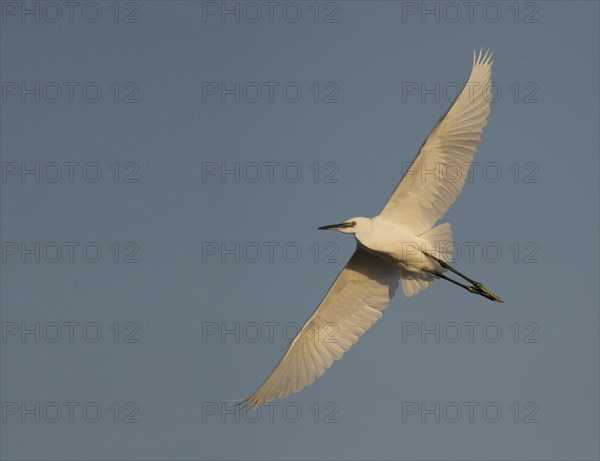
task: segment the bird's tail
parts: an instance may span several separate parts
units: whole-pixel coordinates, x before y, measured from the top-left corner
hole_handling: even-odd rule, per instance
[[[450,223],[443,223],[423,233],[421,236],[427,242],[425,251],[433,256],[446,262],[452,262],[453,238],[452,231]]]

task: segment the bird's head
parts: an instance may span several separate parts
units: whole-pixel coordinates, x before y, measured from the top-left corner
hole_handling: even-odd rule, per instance
[[[368,218],[360,217],[356,217],[347,220],[347,221],[337,224],[322,226],[317,229],[322,230],[336,230],[343,233],[351,234],[355,234],[359,232],[363,231],[370,227],[372,221]]]

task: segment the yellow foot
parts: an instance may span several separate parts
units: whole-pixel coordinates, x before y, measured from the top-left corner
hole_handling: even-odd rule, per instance
[[[497,295],[485,287],[485,286],[478,282],[476,282],[474,286],[469,287],[469,290],[471,293],[478,294],[492,301],[496,302],[503,303],[502,299]]]

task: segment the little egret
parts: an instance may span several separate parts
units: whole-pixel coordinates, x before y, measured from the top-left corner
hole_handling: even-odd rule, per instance
[[[295,393],[312,383],[349,349],[382,315],[382,311],[387,307],[401,280],[405,295],[409,297],[428,287],[437,277],[447,280],[470,292],[500,303],[500,298],[480,283],[462,274],[448,264],[451,260],[452,231],[449,223],[434,224],[443,217],[462,190],[490,111],[492,52],[481,52],[474,56],[471,74],[460,94],[447,111],[439,120],[421,147],[415,159],[379,215],[373,218],[355,217],[339,224],[323,226],[322,230],[330,229],[356,236],[357,246],[354,253],[316,310],[289,345],[286,352],[271,374],[252,395],[240,402],[240,408],[257,408],[266,403]],[[468,285],[445,275],[448,270],[468,282]]]

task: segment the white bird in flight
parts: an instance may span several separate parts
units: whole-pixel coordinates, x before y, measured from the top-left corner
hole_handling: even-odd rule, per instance
[[[490,111],[492,52],[478,54],[474,54],[473,67],[468,81],[455,101],[437,123],[421,147],[416,157],[379,215],[372,218],[354,217],[342,223],[320,227],[354,235],[357,242],[355,252],[330,288],[321,303],[290,344],[285,354],[270,375],[254,393],[239,403],[241,409],[258,408],[264,404],[300,391],[320,376],[354,344],[382,315],[382,311],[387,307],[401,280],[404,293],[409,297],[428,287],[436,278],[443,278],[473,293],[501,303],[501,298],[481,284],[462,274],[448,264],[451,260],[452,231],[449,223],[434,224],[443,217],[462,190]],[[447,276],[447,270],[468,281],[468,285]]]

